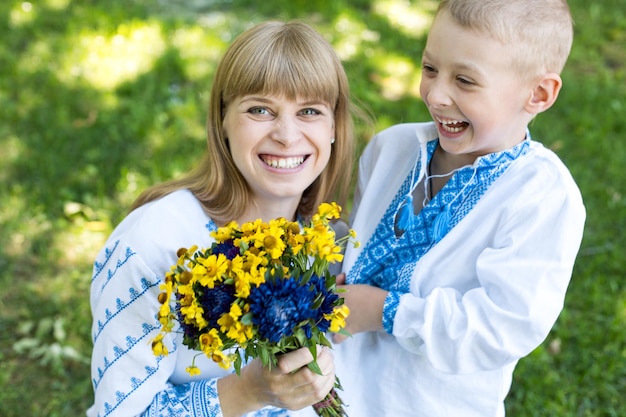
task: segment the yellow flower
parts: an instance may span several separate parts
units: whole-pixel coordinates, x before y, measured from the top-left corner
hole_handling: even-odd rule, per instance
[[[337,203],[334,202],[330,203],[322,203],[318,208],[317,214],[322,218],[329,219],[336,219],[340,217],[341,207]]]
[[[287,245],[291,248],[291,252],[296,255],[301,251],[305,242],[305,237],[299,232],[301,232],[299,224],[296,222],[286,222],[283,227],[285,231],[284,239]]]
[[[203,307],[194,300],[189,306],[185,306],[180,308],[181,313],[186,323],[190,324],[194,324],[201,329],[207,326],[208,323],[206,321],[203,317],[204,312]]]
[[[348,316],[350,312],[348,307],[344,304],[345,305],[338,306],[334,308],[333,313],[329,315],[325,315],[325,318],[331,322],[329,329],[332,332],[337,332],[341,329],[345,327],[346,323],[345,321]]]
[[[201,334],[199,338],[200,346],[201,350],[209,357],[213,354],[214,351],[218,351],[223,347],[223,342],[220,337],[217,329],[213,328],[209,332]]]
[[[228,369],[231,364],[231,358],[223,352],[222,353],[223,343],[218,333],[217,329],[213,328],[207,333],[200,335],[199,340],[201,349],[207,357],[211,359],[224,369]]]
[[[232,221],[223,227],[219,227],[215,232],[211,232],[211,236],[215,238],[217,242],[223,242],[233,238],[234,236],[234,230],[238,229],[238,225],[236,221]]]
[[[222,368],[225,369],[229,369],[231,365],[232,359],[231,357],[218,350],[213,352],[210,357],[215,362]]]
[[[328,225],[323,222],[318,222],[309,227],[305,228],[305,235],[308,241],[306,253],[311,256],[317,256],[326,261],[333,263],[343,261],[343,256],[341,253],[341,247],[335,243],[335,233]]]
[[[197,366],[193,365],[186,368],[186,372],[191,376],[198,375],[202,374],[201,373],[200,369]]]
[[[161,305],[159,309],[158,318],[159,322],[162,324],[164,331],[170,331],[173,327],[173,323],[171,319],[171,311],[169,301],[171,299],[171,295],[174,290],[174,279],[172,273],[167,273],[166,276],[165,282],[158,287],[164,291],[158,294],[157,300]]]
[[[207,258],[198,258],[197,263],[193,268],[192,273],[201,285],[210,288],[214,288],[216,282],[222,281],[222,275],[227,273],[229,266],[229,262],[225,255],[221,253],[217,255],[212,255]]]
[[[158,319],[160,323],[161,323],[165,331],[167,328],[168,332],[173,326],[173,323],[170,322],[170,314],[171,312],[169,304],[164,304],[159,308]]]
[[[237,255],[232,259],[230,263],[229,276],[230,276],[234,278],[244,273],[244,259],[241,255]]]
[[[334,245],[327,245],[319,248],[319,256],[330,263],[341,262],[344,256],[341,252],[341,247]]]
[[[261,219],[256,219],[255,221],[242,224],[241,229],[242,235],[241,239],[248,244],[251,240],[256,239],[256,235],[260,232],[263,225]],[[237,238],[235,241],[235,245],[239,245]]]
[[[176,253],[178,257],[177,264],[173,267],[174,269],[176,265],[180,266],[184,265],[185,261],[190,258],[193,253],[198,249],[198,245],[194,245],[189,248],[190,249],[184,248],[182,248],[178,249],[177,253]]]
[[[235,297],[246,299],[250,294],[250,288],[251,290],[250,280],[247,278],[251,275],[244,273],[235,279]]]
[[[162,339],[163,341],[163,333],[159,333],[152,342],[152,350],[155,356],[162,356],[160,355],[167,356],[169,353],[167,347],[163,344]]]
[[[267,228],[255,236],[254,246],[268,253],[272,259],[278,259],[283,253],[286,248],[285,242],[282,239],[285,232],[281,225],[281,221],[271,221]]]
[[[245,281],[250,285],[255,285],[257,286],[265,282],[265,274],[267,269],[268,261],[265,256],[258,256],[248,251],[245,255],[245,259],[243,269],[245,272]]]
[[[218,319],[218,323],[220,326],[220,330],[225,333],[227,337],[236,341],[237,343],[242,344],[252,337],[252,326],[243,325],[239,320],[243,313],[240,307],[235,303],[231,305],[230,312],[224,314]]]

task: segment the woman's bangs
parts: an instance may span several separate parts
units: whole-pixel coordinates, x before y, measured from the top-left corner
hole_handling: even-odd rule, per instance
[[[282,96],[292,100],[299,98],[321,101],[334,107],[339,93],[338,88],[338,80],[333,63],[323,63],[313,55],[302,53],[296,54],[283,50],[278,53],[274,50],[256,54],[243,65],[236,66],[238,74],[230,74],[230,87],[227,96],[232,97],[255,94],[272,95]]]

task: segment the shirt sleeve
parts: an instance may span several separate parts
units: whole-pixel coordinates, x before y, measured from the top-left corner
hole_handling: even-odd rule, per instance
[[[121,240],[108,242],[95,263],[91,287],[91,305],[93,317],[92,337],[93,347],[91,371],[95,398],[94,404],[87,413],[89,417],[124,416],[166,417],[172,415],[222,417],[217,390],[217,378],[194,381],[178,385],[171,384],[170,378],[176,366],[177,348],[175,340],[170,334],[164,338],[164,343],[170,351],[169,355],[157,357],[152,353],[151,342],[159,332],[159,324],[156,316],[160,306],[158,299],[163,274],[157,274],[141,258],[135,248]]]
[[[581,240],[585,216],[584,207],[577,191],[565,189],[545,179],[544,190],[531,196],[521,193],[503,210],[492,210],[489,215],[500,216],[496,229],[488,239],[490,244],[476,249],[471,237],[490,232],[475,230],[471,231],[458,240],[449,234],[446,238],[452,239],[438,261],[440,267],[437,272],[426,270],[418,264],[416,274],[435,274],[434,279],[449,283],[436,286],[425,294],[414,291],[404,294],[390,293],[386,300],[384,314],[385,329],[393,334],[404,349],[425,355],[433,367],[444,372],[467,373],[496,369],[526,356],[546,338],[562,309],[565,295]],[[469,288],[454,283],[473,281],[477,284]]]

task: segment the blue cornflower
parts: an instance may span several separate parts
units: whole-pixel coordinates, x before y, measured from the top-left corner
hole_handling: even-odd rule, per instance
[[[335,292],[327,290],[325,278],[313,275],[309,282],[312,285],[315,295],[321,294],[323,298],[322,304],[320,306],[316,311],[315,318],[315,322],[318,329],[322,332],[326,332],[330,326],[330,321],[323,317],[324,315],[328,315],[333,312],[335,304],[339,297]],[[311,337],[311,329],[309,325],[305,326],[305,330],[307,337]]]
[[[209,328],[219,328],[217,321],[223,314],[229,312],[231,304],[235,299],[233,286],[229,285],[217,285],[211,289],[204,287],[201,288],[201,295],[196,291],[196,296],[198,301],[204,309],[203,317],[208,323]],[[177,317],[186,338],[196,341],[200,334],[200,329],[193,325],[185,323],[184,319],[180,311],[180,304],[177,303],[176,310]]]
[[[241,253],[239,247],[235,246],[233,240],[231,239],[220,243],[216,244],[212,251],[212,253],[216,255],[221,253],[225,255],[227,259],[231,260],[235,258],[235,257]]]
[[[252,288],[249,298],[253,324],[257,327],[259,335],[273,343],[277,343],[284,337],[292,335],[296,327],[303,321],[315,319],[317,312],[312,308],[316,293],[312,290],[310,285],[301,285],[299,279],[281,279],[269,280],[257,287]]]

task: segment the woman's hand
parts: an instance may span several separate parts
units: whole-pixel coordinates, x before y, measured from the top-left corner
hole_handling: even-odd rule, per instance
[[[359,284],[345,285],[345,274],[339,274],[337,277],[337,288],[346,291],[338,294],[343,297],[346,304],[350,310],[350,313],[346,320],[346,325],[345,330],[352,335],[366,331],[376,331],[382,329],[382,318],[384,303],[387,296],[388,292],[377,287],[363,284]],[[333,342],[340,343],[348,337],[337,333],[332,335]]]
[[[297,410],[314,404],[322,400],[334,386],[335,378],[333,357],[330,349],[319,346],[317,361],[323,375],[318,375],[305,366],[314,359],[307,347],[280,356],[276,367],[270,370],[262,365],[261,360],[255,359],[241,369],[241,376],[233,374],[218,380],[218,389],[223,416],[228,417],[238,416],[270,405],[291,410]]]

